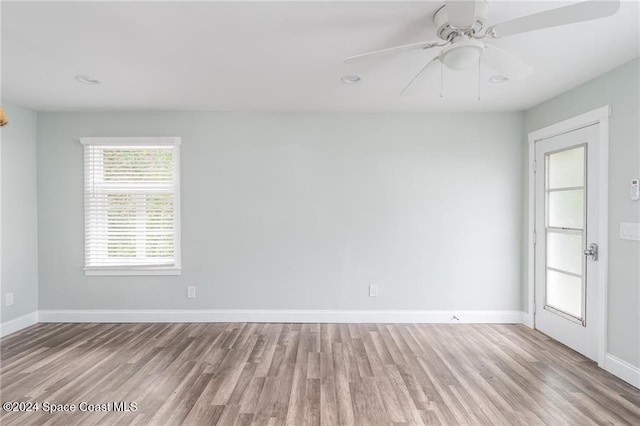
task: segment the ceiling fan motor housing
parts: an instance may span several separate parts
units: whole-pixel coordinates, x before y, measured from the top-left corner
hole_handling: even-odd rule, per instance
[[[470,35],[479,33],[485,25],[488,8],[488,4],[486,0],[476,1],[475,22],[471,28],[455,28],[450,25],[446,5],[437,10],[433,18],[434,23],[436,27],[436,32],[438,37],[449,42],[454,37],[463,33]]]

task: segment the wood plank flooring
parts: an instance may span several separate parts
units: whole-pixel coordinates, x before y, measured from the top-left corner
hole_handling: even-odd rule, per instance
[[[413,324],[305,324],[211,323],[203,324],[39,324],[1,340],[0,401],[39,402],[39,412],[1,412],[1,425],[124,425],[346,425],[463,424],[536,425],[640,424],[640,391],[598,368],[593,362],[541,334],[519,325]],[[75,413],[44,413],[42,404],[76,404]],[[104,404],[111,412],[78,412],[80,403]],[[136,411],[114,411],[113,402],[136,403]]]

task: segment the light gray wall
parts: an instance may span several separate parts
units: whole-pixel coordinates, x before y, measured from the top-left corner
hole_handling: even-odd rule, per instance
[[[454,114],[331,114],[307,113],[275,114],[223,113],[38,113],[38,144],[40,251],[40,309],[419,309],[520,310],[520,255],[522,218],[521,189],[522,113]],[[83,273],[83,154],[79,136],[182,136],[182,275],[178,277],[85,277]],[[197,285],[197,300],[186,299],[187,285]],[[368,284],[379,284],[379,297],[368,297]]]
[[[609,186],[609,282],[608,305],[608,352],[640,368],[640,242],[619,239],[619,223],[624,222],[640,222],[640,202],[629,200],[630,180],[640,177],[640,60],[637,59],[529,110],[524,113],[525,135],[529,132],[597,108],[609,104],[613,111],[610,119]],[[527,291],[523,289],[525,304],[523,309],[527,311],[526,298]],[[525,156],[529,153],[525,148],[523,152]],[[527,252],[525,245],[524,254],[526,260]]]
[[[1,245],[1,302],[2,306],[1,321],[5,322],[36,311],[38,307],[38,256],[37,221],[36,121],[36,113],[28,109],[3,103],[10,123],[0,130],[2,143],[1,168],[1,226],[2,232]],[[6,293],[14,292],[14,305],[8,307],[4,305]]]

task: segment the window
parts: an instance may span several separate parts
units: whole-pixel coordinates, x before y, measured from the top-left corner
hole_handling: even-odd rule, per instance
[[[179,154],[180,138],[149,138],[145,137],[123,138],[80,138],[84,146],[85,188],[85,275],[180,275],[180,239]]]

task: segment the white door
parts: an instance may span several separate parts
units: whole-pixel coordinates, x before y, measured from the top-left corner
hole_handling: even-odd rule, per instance
[[[535,142],[535,328],[595,361],[598,355],[597,326],[598,264],[597,257],[598,231],[598,188],[599,176],[598,165],[599,123]]]

